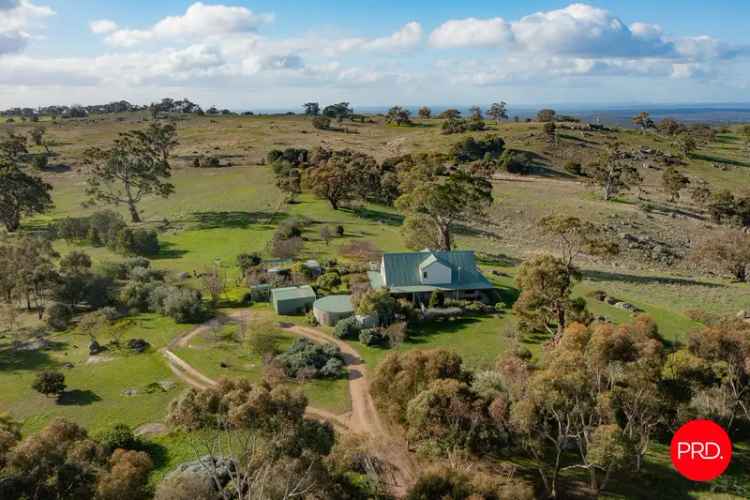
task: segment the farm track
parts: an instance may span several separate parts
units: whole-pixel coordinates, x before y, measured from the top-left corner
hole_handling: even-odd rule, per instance
[[[340,347],[347,370],[352,409],[350,413],[340,415],[321,409],[308,406],[306,414],[309,418],[330,422],[340,432],[348,432],[362,434],[368,437],[373,444],[374,454],[387,465],[386,469],[389,473],[388,486],[392,494],[399,498],[403,497],[414,480],[414,467],[407,451],[406,443],[390,433],[382,421],[370,394],[367,367],[357,352],[352,346],[317,329],[285,323],[281,323],[280,328],[318,343],[332,343]],[[237,310],[219,318],[213,319],[175,338],[165,347],[160,350],[167,361],[168,366],[177,377],[189,386],[202,390],[218,384],[215,380],[201,373],[173,352],[174,347],[189,347],[191,339],[227,322],[237,322],[254,318],[249,310]]]

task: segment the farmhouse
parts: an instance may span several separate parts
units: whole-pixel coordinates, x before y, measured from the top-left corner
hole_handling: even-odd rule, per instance
[[[396,253],[387,253],[383,255],[379,271],[369,271],[368,276],[371,286],[375,289],[386,289],[394,296],[407,298],[416,303],[424,303],[428,301],[431,294],[436,291],[457,299],[482,299],[484,292],[494,289],[493,285],[481,274],[476,265],[475,255],[473,251],[436,251],[424,250],[420,252]]]

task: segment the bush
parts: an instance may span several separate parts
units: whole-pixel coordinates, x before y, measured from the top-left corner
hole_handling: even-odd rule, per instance
[[[384,333],[382,329],[376,328],[371,328],[362,330],[359,335],[359,341],[363,344],[369,346],[383,346],[387,344],[388,338]]]
[[[350,317],[342,320],[337,323],[334,329],[334,337],[341,339],[352,339],[356,338],[359,334],[360,330],[359,323],[355,317]]]
[[[460,163],[467,163],[480,160],[487,158],[499,158],[503,153],[505,146],[504,140],[498,136],[489,136],[479,140],[474,139],[474,137],[469,137],[464,140],[457,143],[451,148],[451,155],[456,162]]]
[[[45,395],[57,395],[63,392],[66,387],[64,375],[62,373],[53,371],[43,371],[37,375],[31,387],[38,392]]]
[[[38,170],[43,170],[47,168],[48,164],[48,157],[45,153],[40,155],[35,155],[32,159],[32,167]]]
[[[337,225],[335,231],[337,236],[339,237],[343,237],[345,233],[345,230],[343,225]]]
[[[330,129],[331,119],[327,117],[323,116],[315,116],[312,121],[313,127],[320,130],[326,130]]]
[[[59,303],[52,303],[46,309],[46,324],[55,331],[63,331],[68,329],[73,313],[69,306]]]
[[[297,340],[286,352],[276,357],[276,361],[280,363],[288,377],[323,378],[337,378],[344,375],[343,360],[339,348],[333,344],[316,344],[307,339],[303,338]]]
[[[262,260],[258,253],[244,253],[237,256],[237,262],[244,275],[249,269],[259,266],[261,264]]]
[[[154,310],[151,306],[152,301],[151,296],[155,289],[159,288],[162,284],[155,282],[128,281],[120,291],[119,300],[128,310],[143,312],[150,310]]]
[[[522,151],[506,150],[500,158],[499,167],[500,169],[512,174],[527,175],[531,173],[533,168],[533,157],[527,152]]]
[[[108,430],[103,433],[99,436],[98,440],[108,453],[112,453],[117,449],[140,451],[143,447],[143,444],[139,438],[135,436],[131,428],[125,424],[120,423],[114,425]]]
[[[133,229],[125,227],[118,232],[115,240],[108,243],[108,246],[117,252],[128,255],[151,256],[158,254],[160,247],[157,233],[153,230],[137,229]]]
[[[338,287],[343,283],[339,274],[334,272],[328,272],[318,277],[317,282],[317,286],[323,289],[328,290],[332,290]]]
[[[184,288],[171,287],[168,295],[163,301],[161,313],[172,318],[178,323],[197,323],[202,321],[206,316],[206,312],[200,291]]]
[[[566,162],[564,166],[564,170],[572,175],[579,176],[583,175],[583,168],[580,162],[572,161]]]

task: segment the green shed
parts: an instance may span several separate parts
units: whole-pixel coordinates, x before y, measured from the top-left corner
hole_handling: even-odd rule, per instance
[[[286,315],[304,313],[310,311],[316,299],[316,295],[313,289],[309,285],[295,287],[279,288],[271,290],[271,301],[277,314]]]

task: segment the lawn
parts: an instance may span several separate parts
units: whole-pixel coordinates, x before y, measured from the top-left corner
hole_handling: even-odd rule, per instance
[[[10,338],[0,339],[0,408],[23,422],[25,432],[32,432],[42,427],[52,417],[66,417],[93,431],[101,430],[116,422],[126,423],[134,427],[146,423],[160,421],[165,415],[168,402],[178,395],[182,387],[157,350],[168,343],[173,337],[191,327],[190,325],[177,325],[173,320],[151,314],[132,316],[114,326],[120,330],[122,343],[132,338],[144,338],[152,345],[144,354],[135,354],[122,350],[105,352],[97,357],[98,362],[88,361],[88,337],[71,332],[51,336],[51,349],[40,351],[13,351]],[[67,390],[58,400],[38,394],[30,387],[37,372],[46,369],[55,369],[63,372],[66,378]],[[146,391],[150,384],[169,381],[172,386],[169,390]],[[111,334],[103,333],[96,338],[103,345],[112,338]],[[125,395],[124,390],[136,390],[136,395]],[[72,363],[73,368],[64,368],[65,363]]]

